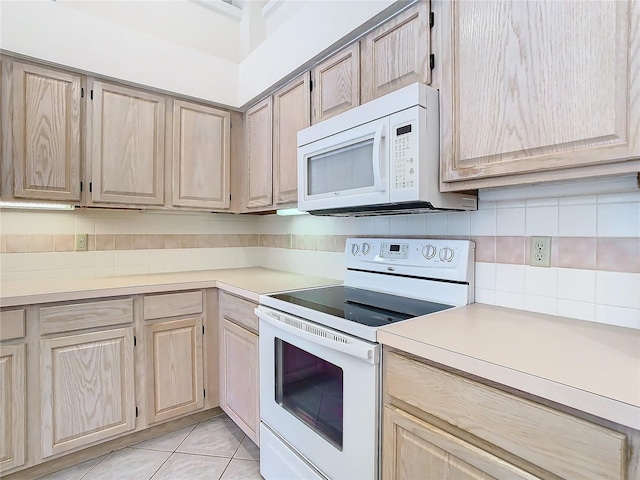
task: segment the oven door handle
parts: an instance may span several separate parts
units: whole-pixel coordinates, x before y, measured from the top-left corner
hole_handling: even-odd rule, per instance
[[[262,310],[260,306],[254,310],[254,313],[263,321],[283,331],[327,348],[345,353],[349,355],[366,361],[372,364],[377,364],[379,361],[379,346],[374,344],[370,344],[334,331],[330,329],[293,317],[268,310]],[[283,319],[290,319],[290,323],[286,323]]]

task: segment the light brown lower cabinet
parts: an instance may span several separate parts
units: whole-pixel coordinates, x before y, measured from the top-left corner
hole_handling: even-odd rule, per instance
[[[147,364],[146,368],[147,380],[147,417],[149,423],[155,423],[193,412],[202,408],[204,403],[202,348],[202,318],[197,316],[162,322],[145,326]]]
[[[135,425],[134,374],[134,336],[132,327],[127,327],[41,340],[40,362],[41,414],[41,451],[44,458],[64,452],[133,430]]]
[[[24,343],[0,346],[0,472],[4,472],[25,464],[26,402],[25,367],[26,355],[26,347]]]
[[[439,480],[452,479],[574,479],[624,480],[637,477],[640,466],[640,456],[637,450],[640,443],[640,432],[593,417],[580,418],[558,406],[554,408],[515,394],[445,370],[416,358],[384,347],[382,471],[382,480],[401,479]]]
[[[257,318],[253,312],[256,305],[243,299],[221,292],[220,297],[219,333],[220,349],[219,355],[220,367],[220,406],[229,416],[247,435],[259,447],[259,427],[260,423],[259,404],[259,338],[257,334]]]

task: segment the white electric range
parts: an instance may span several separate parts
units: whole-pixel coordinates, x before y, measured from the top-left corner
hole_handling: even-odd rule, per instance
[[[260,305],[255,311],[260,319],[260,347],[261,475],[268,480],[301,478],[334,479],[379,479],[379,469],[381,388],[380,345],[376,343],[376,330],[382,326],[474,302],[474,242],[465,240],[422,239],[352,238],[345,244],[345,285],[315,288],[261,296]]]

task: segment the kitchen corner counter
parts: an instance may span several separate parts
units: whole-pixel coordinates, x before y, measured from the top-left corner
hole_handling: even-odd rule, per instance
[[[635,429],[640,430],[640,331],[632,329],[482,304],[472,304],[384,327],[378,331],[377,338],[380,343],[458,370],[502,384]]]
[[[3,283],[0,287],[0,306],[6,307],[94,298],[206,288],[219,288],[257,302],[260,294],[303,288],[340,284],[339,280],[310,276],[258,267],[195,271],[104,277],[76,279],[62,279]]]

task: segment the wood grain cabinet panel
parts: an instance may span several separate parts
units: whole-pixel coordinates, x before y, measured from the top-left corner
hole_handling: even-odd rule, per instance
[[[489,480],[496,479],[535,480],[539,478],[503,460],[397,408],[385,406],[383,414],[384,430],[383,473],[382,480],[406,480],[427,479],[450,480]]]
[[[11,90],[13,101],[12,123],[13,147],[14,197],[21,198],[80,202],[80,177],[81,145],[80,141],[81,111],[81,76],[13,61],[12,68],[13,72]]]
[[[361,102],[365,103],[393,91],[416,82],[430,83],[431,79],[430,57],[431,49],[429,20],[430,4],[429,0],[421,0],[415,5],[406,10],[366,35],[361,41]]]
[[[41,403],[41,449],[43,458],[74,449],[134,430],[135,424],[133,327],[123,328],[42,340],[40,357]]]
[[[89,102],[89,117],[91,121],[89,143],[89,152],[91,160],[92,202],[140,205],[162,205],[164,201],[164,168],[165,97],[161,95],[89,79],[89,85],[94,99]]]
[[[360,42],[356,42],[314,66],[311,73],[313,83],[312,100],[312,123],[316,123],[348,110],[360,104]]]
[[[202,348],[202,316],[197,316],[173,321],[157,323],[145,326],[147,364],[146,368],[147,380],[148,418],[150,424],[189,413],[202,408],[204,403]]]
[[[272,99],[269,97],[250,108],[245,114],[245,151],[247,163],[246,182],[246,208],[270,206],[273,202],[272,163]]]
[[[0,346],[0,472],[6,472],[24,464],[26,456],[25,447],[26,435],[26,375],[25,371],[26,365],[26,344],[21,344]]]
[[[129,298],[88,302],[75,304],[57,305],[39,308],[40,328],[40,334],[46,334],[59,333],[91,328],[123,324],[133,322],[133,299]]]
[[[184,292],[154,295],[148,295],[143,298],[143,316],[145,320],[150,320],[175,316],[198,314],[203,311],[203,291],[193,291],[189,292]]]
[[[258,305],[242,298],[220,291],[219,294],[220,316],[225,319],[237,324],[246,329],[258,334],[259,326],[259,318],[254,314],[254,310]]]
[[[441,116],[442,188],[448,190],[486,187],[638,171],[640,152],[640,3],[628,0],[605,2],[501,1],[487,2],[442,2],[442,57]]]
[[[206,106],[183,101],[174,100],[173,108],[173,205],[187,207],[200,207],[210,209],[225,209],[229,207],[230,169],[230,113]]]
[[[273,200],[274,204],[297,203],[297,132],[310,125],[310,93],[309,74],[308,72],[289,83],[273,95]]]

